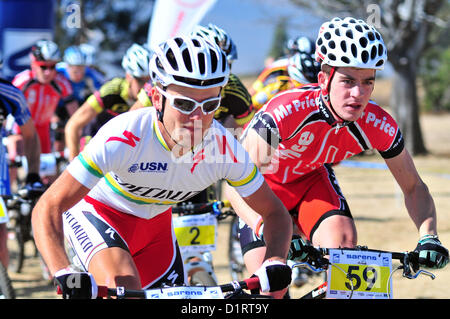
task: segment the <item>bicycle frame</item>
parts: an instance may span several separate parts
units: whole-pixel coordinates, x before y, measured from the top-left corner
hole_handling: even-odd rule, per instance
[[[184,263],[185,272],[190,284],[195,285],[199,284],[204,285],[217,285],[217,278],[214,271],[211,249],[206,245],[204,245],[205,248],[201,250],[195,249],[189,249],[189,246],[185,249],[181,249],[182,256]],[[224,212],[222,208],[230,207],[229,202],[223,201],[214,201],[209,203],[194,204],[190,203],[184,203],[179,206],[172,207],[172,213],[182,216],[196,216],[197,221],[203,217],[219,221],[235,213],[230,210]],[[191,239],[190,244],[194,246],[201,243],[197,241],[200,234],[200,227],[194,223],[189,226],[189,233],[196,235]],[[194,279],[192,278],[196,272],[199,278]],[[179,242],[184,242],[183,238],[178,238]]]

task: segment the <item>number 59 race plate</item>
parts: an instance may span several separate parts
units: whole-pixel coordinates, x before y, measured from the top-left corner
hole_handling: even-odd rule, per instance
[[[390,254],[376,252],[334,249],[330,249],[329,259],[332,264],[328,270],[328,287],[326,297],[331,298],[346,299],[351,297],[353,299],[385,299],[392,298],[392,279],[390,276],[392,269],[392,259]]]

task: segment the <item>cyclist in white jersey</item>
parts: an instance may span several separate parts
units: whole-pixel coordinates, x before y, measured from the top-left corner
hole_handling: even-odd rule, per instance
[[[250,206],[261,215],[265,222],[265,237],[267,245],[266,261],[255,273],[262,283],[261,291],[277,291],[289,285],[291,270],[285,263],[292,233],[291,221],[287,211],[270,189],[242,146],[213,118],[214,112],[220,104],[220,90],[228,81],[229,70],[225,55],[217,45],[198,36],[172,38],[161,44],[156,50],[150,61],[150,72],[155,85],[152,89],[153,108],[147,108],[118,115],[103,126],[87,146],[41,198],[31,216],[37,246],[65,297],[96,298],[96,283],[111,287],[122,286],[132,289],[156,287],[164,283],[185,284],[185,279],[177,242],[173,232],[170,205],[186,200],[220,179],[226,179]],[[70,263],[64,251],[63,230],[86,271],[77,272],[69,267]]]

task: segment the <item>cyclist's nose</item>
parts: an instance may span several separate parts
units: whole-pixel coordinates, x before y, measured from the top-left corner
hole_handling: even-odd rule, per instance
[[[197,107],[191,112],[190,117],[192,119],[200,119],[202,117],[203,113],[203,112],[200,106]]]

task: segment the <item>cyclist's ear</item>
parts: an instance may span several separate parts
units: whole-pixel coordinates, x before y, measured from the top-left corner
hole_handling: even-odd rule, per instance
[[[151,96],[151,100],[154,107],[159,111],[161,110],[162,106],[162,94],[157,90],[156,86],[152,86],[151,91],[150,89]]]

